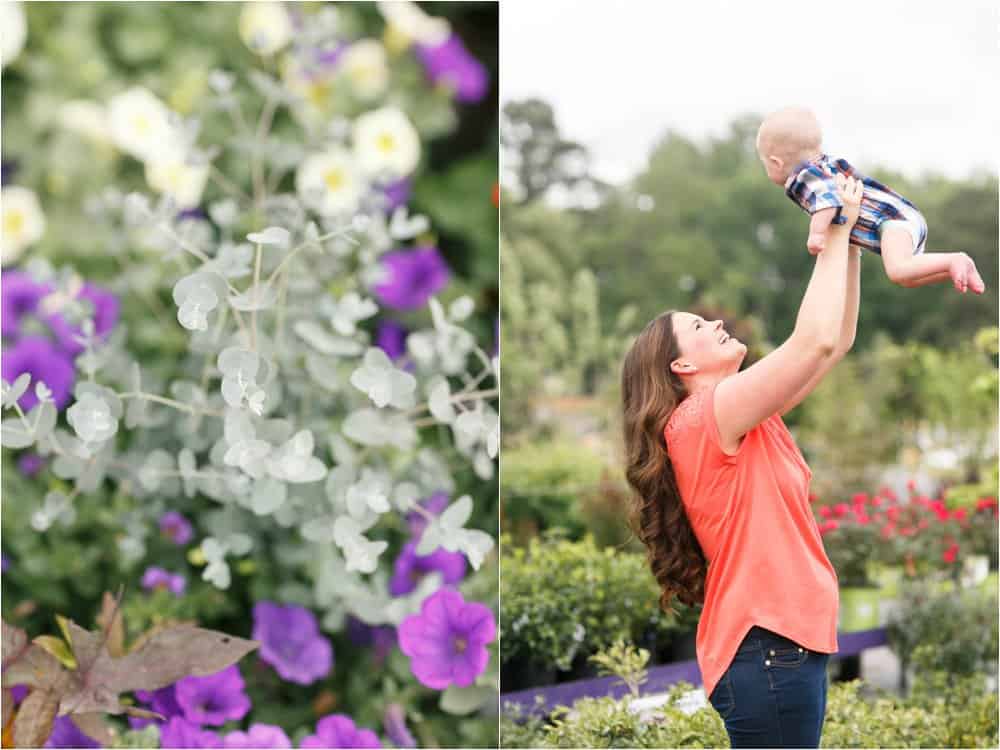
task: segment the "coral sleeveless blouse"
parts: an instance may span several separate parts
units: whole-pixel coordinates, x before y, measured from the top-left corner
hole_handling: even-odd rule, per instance
[[[696,653],[706,696],[710,695],[728,668],[745,635],[755,625],[774,631],[815,652],[837,653],[838,577],[825,551],[808,499],[811,472],[779,414],[774,414],[746,433],[735,456],[724,453],[714,413],[715,385],[687,397],[675,409],[663,431],[687,517],[708,562],[704,604],[696,633]]]

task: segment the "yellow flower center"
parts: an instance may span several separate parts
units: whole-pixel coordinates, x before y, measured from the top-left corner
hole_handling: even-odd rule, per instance
[[[5,213],[4,215],[3,228],[4,234],[11,235],[17,235],[21,233],[24,225],[24,217],[22,212],[13,210]]]
[[[334,168],[327,171],[324,175],[324,181],[330,191],[336,191],[342,188],[346,181],[342,170]]]
[[[150,129],[150,123],[148,118],[144,115],[138,115],[133,118],[133,125],[140,135],[146,135]]]
[[[376,145],[379,150],[387,153],[392,151],[395,147],[395,140],[391,134],[383,132],[378,137],[376,141]]]
[[[328,84],[318,83],[309,83],[306,87],[306,97],[311,104],[317,107],[322,107],[327,104],[329,97],[330,90]]]

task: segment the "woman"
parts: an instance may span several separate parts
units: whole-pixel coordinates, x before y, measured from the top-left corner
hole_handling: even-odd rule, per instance
[[[780,347],[740,373],[747,346],[725,333],[722,320],[708,321],[688,312],[667,311],[649,323],[626,354],[622,374],[626,475],[636,494],[635,526],[648,551],[651,568],[662,589],[661,606],[668,611],[673,597],[689,605],[704,603],[697,631],[696,652],[707,696],[724,721],[733,747],[818,747],[825,711],[828,655],[837,652],[838,578],[825,552],[807,497],[811,473],[780,416],[803,400],[853,344],[858,314],[860,252],[847,243],[858,216],[862,184],[838,179],[846,224],[833,225],[827,249],[818,255],[791,335]]]

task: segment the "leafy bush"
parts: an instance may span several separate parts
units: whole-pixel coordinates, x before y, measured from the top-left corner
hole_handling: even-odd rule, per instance
[[[890,647],[896,652],[904,666],[915,661],[918,648],[922,646],[930,647],[921,656],[922,668],[947,672],[952,675],[967,675],[986,670],[995,674],[998,649],[998,601],[996,591],[972,589],[938,592],[926,581],[904,579],[901,590],[901,606],[890,618],[887,628]]]
[[[579,542],[532,539],[527,548],[514,548],[505,534],[502,552],[501,599],[503,603],[500,619],[503,663],[517,661],[569,670],[575,658],[595,653],[622,638],[645,645],[662,645],[665,634],[679,627],[679,623],[661,612],[658,605],[659,589],[642,555],[618,552],[612,548],[598,549],[590,536]]]
[[[997,693],[986,690],[981,674],[962,678],[944,695],[939,694],[941,672],[930,678],[920,677],[921,692],[906,700],[882,693],[871,699],[861,693],[866,684],[859,680],[830,684],[829,691],[820,747],[836,748],[915,747],[996,747],[998,742]],[[500,727],[501,747],[555,748],[559,747],[592,748],[626,747],[645,748],[682,747],[703,748],[731,746],[722,720],[710,704],[693,711],[684,706],[684,696],[693,686],[683,681],[669,688],[667,702],[650,716],[629,709],[629,699],[585,698],[575,702],[572,708],[560,707],[548,721],[538,717],[525,720],[521,711],[505,705]]]
[[[601,458],[579,444],[563,439],[525,443],[518,447],[504,448],[504,469],[501,474],[500,485],[503,531],[514,531],[516,536],[525,536],[549,529],[563,529],[570,538],[579,538],[587,530],[579,509],[584,498],[596,494],[604,463]]]

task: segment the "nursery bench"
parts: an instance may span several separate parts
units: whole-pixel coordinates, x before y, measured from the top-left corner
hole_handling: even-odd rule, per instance
[[[627,688],[616,675],[567,682],[555,685],[532,688],[500,694],[501,702],[519,703],[524,713],[547,714],[558,705],[570,706],[579,698],[608,696],[619,698],[628,693]],[[700,671],[695,660],[689,660],[648,667],[646,680],[641,689],[644,694],[662,693],[678,682],[685,681],[699,687],[702,683]],[[830,658],[837,659],[857,656],[864,650],[886,645],[888,641],[885,627],[868,630],[838,633],[839,652]],[[536,696],[540,696],[543,700],[536,702]]]

